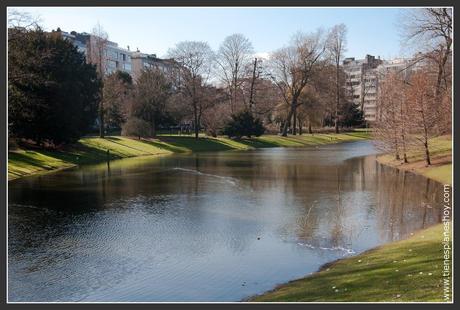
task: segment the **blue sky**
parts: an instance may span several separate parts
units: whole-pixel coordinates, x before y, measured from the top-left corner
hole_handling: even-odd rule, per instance
[[[152,7],[138,8],[79,7],[79,8],[50,7],[32,8],[19,8],[39,16],[46,31],[59,27],[65,31],[89,32],[98,21],[109,34],[109,39],[124,47],[129,45],[132,50],[138,48],[143,52],[156,54],[162,56],[179,41],[188,40],[207,41],[213,49],[217,49],[225,36],[235,33],[242,33],[250,39],[257,53],[267,53],[287,44],[292,34],[299,30],[307,32],[312,31],[319,27],[327,28],[339,23],[345,23],[348,28],[348,40],[346,56],[351,57],[362,58],[367,54],[378,56],[386,59],[401,56],[400,39],[398,28],[398,21],[402,13],[402,9],[384,8],[241,8],[157,8]]]

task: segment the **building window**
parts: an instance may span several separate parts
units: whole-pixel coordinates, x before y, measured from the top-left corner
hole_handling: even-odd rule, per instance
[[[107,52],[107,56],[112,59],[117,60],[118,58],[118,53],[116,51],[112,50],[108,50]]]

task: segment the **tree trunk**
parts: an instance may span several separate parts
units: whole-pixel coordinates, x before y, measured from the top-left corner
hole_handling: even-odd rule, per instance
[[[428,141],[426,140],[424,144],[425,150],[425,157],[427,165],[431,165],[430,154],[428,145]]]
[[[235,112],[236,99],[237,95],[237,90],[238,84],[237,86],[238,80],[238,62],[235,62],[235,70],[233,80],[233,89],[231,110],[232,114]]]
[[[155,137],[156,137],[156,126],[154,118],[152,121],[152,136]]]
[[[198,139],[199,137],[199,126],[198,121],[199,123],[198,115],[198,111],[196,103],[194,103],[194,125],[195,139]]]
[[[103,88],[101,85],[100,94],[99,113],[99,119],[100,123],[99,126],[100,138],[104,138],[104,113],[103,94]]]
[[[313,134],[312,129],[311,122],[309,122],[308,128],[309,134]]]
[[[252,77],[250,92],[249,107],[250,112],[252,113],[254,102],[254,98],[253,100],[254,94],[254,86],[256,77],[257,59],[258,58],[255,58],[254,63]]]
[[[435,99],[436,103],[435,108],[436,118],[439,120],[440,107],[441,103],[441,89],[442,77],[443,79],[445,65],[447,61],[450,50],[451,44],[450,39],[447,44],[446,49],[442,56],[442,59],[439,61],[438,66],[438,70],[436,86],[435,91]]]
[[[339,62],[337,62],[336,65],[336,100],[335,119],[335,133],[339,133],[338,118],[339,111],[340,97],[339,77]]]
[[[408,163],[408,161],[406,151],[405,144],[403,148],[404,149],[403,152],[403,159],[404,163]]]
[[[104,138],[105,135],[104,130],[104,117],[103,108],[103,104],[101,101],[100,106],[99,116],[100,124],[100,129],[99,127],[100,134],[100,138]]]
[[[289,122],[292,118],[293,113],[295,108],[297,104],[297,98],[293,98],[291,102],[291,106],[287,117],[283,127],[282,136],[286,137],[287,135]]]
[[[299,130],[299,135],[302,135],[302,125],[303,125],[301,120],[299,119],[298,118]]]
[[[296,108],[298,107],[294,107],[293,115],[292,120],[292,134],[295,135],[296,135],[297,131],[297,115]]]

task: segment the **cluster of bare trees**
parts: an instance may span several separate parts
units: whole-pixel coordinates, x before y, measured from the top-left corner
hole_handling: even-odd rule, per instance
[[[380,83],[378,96],[379,110],[375,133],[381,148],[393,153],[396,160],[402,160],[404,164],[408,162],[407,153],[409,148],[417,148],[423,150],[427,166],[431,164],[430,143],[430,138],[451,133],[452,81],[452,55],[451,51],[452,41],[452,10],[447,8],[427,8],[413,11],[406,18],[404,26],[406,40],[423,40],[425,49],[409,68],[387,74]]]
[[[343,71],[340,65],[345,50],[346,30],[345,25],[339,25],[326,32],[320,29],[312,33],[296,33],[288,45],[270,54],[268,59],[255,56],[251,42],[241,34],[234,34],[225,38],[218,50],[214,52],[206,42],[194,41],[180,42],[168,51],[168,58],[173,59],[174,67],[167,74],[173,86],[174,94],[169,105],[169,110],[179,122],[188,121],[193,124],[195,137],[198,138],[200,129],[204,127],[207,132],[215,137],[231,116],[242,111],[247,111],[255,117],[263,120],[266,126],[272,126],[279,129],[282,135],[302,133],[303,127],[307,124],[310,134],[314,125],[325,125],[324,118],[329,116],[338,132],[341,108],[348,99],[343,90],[345,82]]]
[[[346,27],[342,23],[326,31],[319,29],[310,33],[297,32],[291,39],[288,44],[264,57],[257,56],[249,39],[239,33],[230,35],[223,40],[216,52],[205,41],[181,41],[167,52],[170,63],[167,71],[156,68],[145,69],[136,82],[122,72],[112,72],[108,66],[108,35],[99,23],[94,27],[87,45],[86,60],[95,66],[100,85],[97,124],[102,138],[110,128],[121,128],[123,133],[137,135],[136,130],[144,135],[155,136],[157,128],[185,124],[193,130],[197,139],[202,129],[215,137],[234,114],[244,111],[263,121],[264,126],[283,135],[302,133],[306,127],[311,134],[314,126],[335,126],[335,131],[339,132],[339,123],[346,117],[344,108],[349,100],[344,89],[345,77],[341,64],[346,45]],[[34,24],[30,17],[19,14],[9,16],[10,23],[24,23],[24,19]]]

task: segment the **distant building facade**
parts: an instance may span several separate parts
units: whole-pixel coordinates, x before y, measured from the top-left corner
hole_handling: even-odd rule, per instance
[[[346,58],[343,62],[343,68],[346,75],[346,81],[345,85],[348,95],[352,100],[363,112],[365,120],[371,123],[376,120],[377,106],[378,75],[375,69],[384,62],[380,59],[370,55],[366,55],[365,59],[357,60],[354,58]]]
[[[403,58],[399,58],[391,60],[381,60],[380,57],[376,58],[370,55],[366,55],[365,59],[357,60],[354,58],[346,58],[343,62],[343,68],[346,75],[346,87],[348,94],[355,104],[359,106],[362,110],[366,121],[371,124],[378,119],[379,110],[377,97],[378,93],[379,81],[383,79],[385,75],[391,72],[396,72],[401,73],[407,76],[412,71],[419,67],[416,60],[417,56],[411,59]]]
[[[105,49],[105,69],[107,74],[110,74],[118,70],[130,74],[134,81],[136,82],[142,71],[148,68],[157,68],[166,73],[171,70],[174,63],[174,61],[169,59],[161,59],[152,54],[141,53],[140,51],[132,51],[128,48],[122,48],[116,43],[111,41],[107,41]],[[94,39],[94,35],[83,32],[84,33],[78,33],[74,31],[68,33],[68,32],[60,31],[63,38],[64,38],[70,41],[77,47],[80,52],[84,53],[87,58],[90,52],[92,39]]]
[[[138,79],[143,70],[154,68],[156,68],[167,74],[173,69],[174,61],[170,59],[162,59],[158,58],[155,54],[148,54],[137,51],[132,53],[132,75],[134,82]]]

